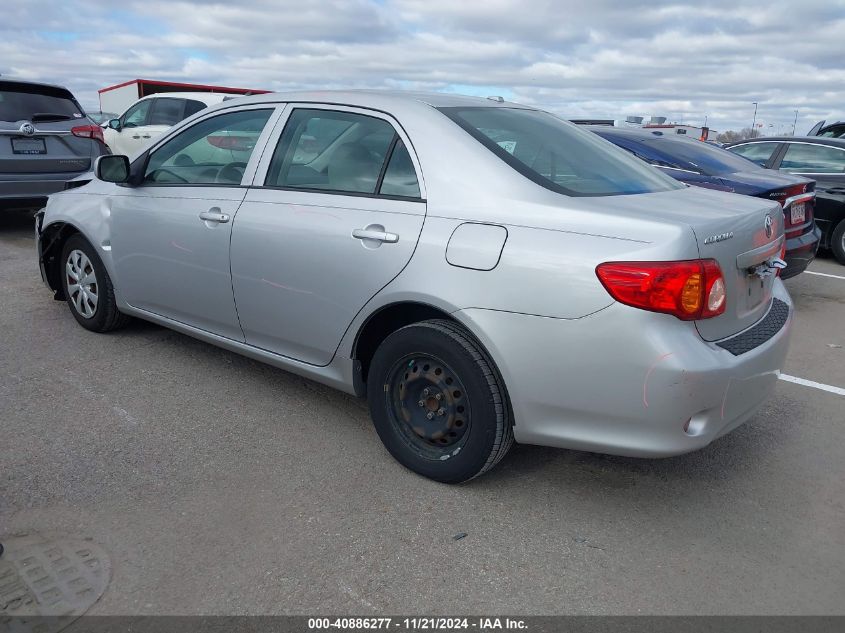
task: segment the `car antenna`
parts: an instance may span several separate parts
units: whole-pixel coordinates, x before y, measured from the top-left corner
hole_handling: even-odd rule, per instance
[[[499,96],[488,96],[487,99],[493,101],[500,103],[503,103],[504,101],[503,97]]]

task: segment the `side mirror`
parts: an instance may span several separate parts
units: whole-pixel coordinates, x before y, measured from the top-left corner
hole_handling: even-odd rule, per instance
[[[124,155],[113,155],[100,156],[96,159],[94,170],[97,178],[105,182],[118,183],[125,183],[129,180],[130,172],[130,165],[128,157]]]
[[[120,121],[119,117],[114,119],[109,120],[107,125],[108,127],[117,131],[120,131],[121,127]]]

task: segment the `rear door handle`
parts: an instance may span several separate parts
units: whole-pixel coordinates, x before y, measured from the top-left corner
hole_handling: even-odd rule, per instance
[[[373,240],[385,243],[396,243],[400,239],[398,234],[383,231],[368,229],[356,229],[352,231],[352,236],[357,239],[366,240]]]
[[[218,207],[214,207],[208,210],[200,213],[199,218],[204,221],[210,222],[221,223],[225,223],[230,220],[230,216],[221,212]]]

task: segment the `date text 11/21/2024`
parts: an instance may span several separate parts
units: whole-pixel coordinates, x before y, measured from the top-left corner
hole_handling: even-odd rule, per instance
[[[308,618],[308,630],[330,630],[363,631],[382,629],[406,631],[427,630],[433,631],[460,630],[491,631],[500,630],[525,630],[527,626],[526,622],[521,619],[494,617],[480,617],[476,618],[456,617],[340,617],[336,618]]]

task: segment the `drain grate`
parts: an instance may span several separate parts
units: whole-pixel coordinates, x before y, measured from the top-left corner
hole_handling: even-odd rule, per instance
[[[0,629],[8,625],[10,631],[53,633],[68,625],[92,606],[104,593],[110,579],[110,564],[106,553],[93,542],[77,539],[65,539],[47,540],[37,536],[22,536],[2,540],[6,550],[0,559]],[[35,616],[59,616],[43,621]]]

